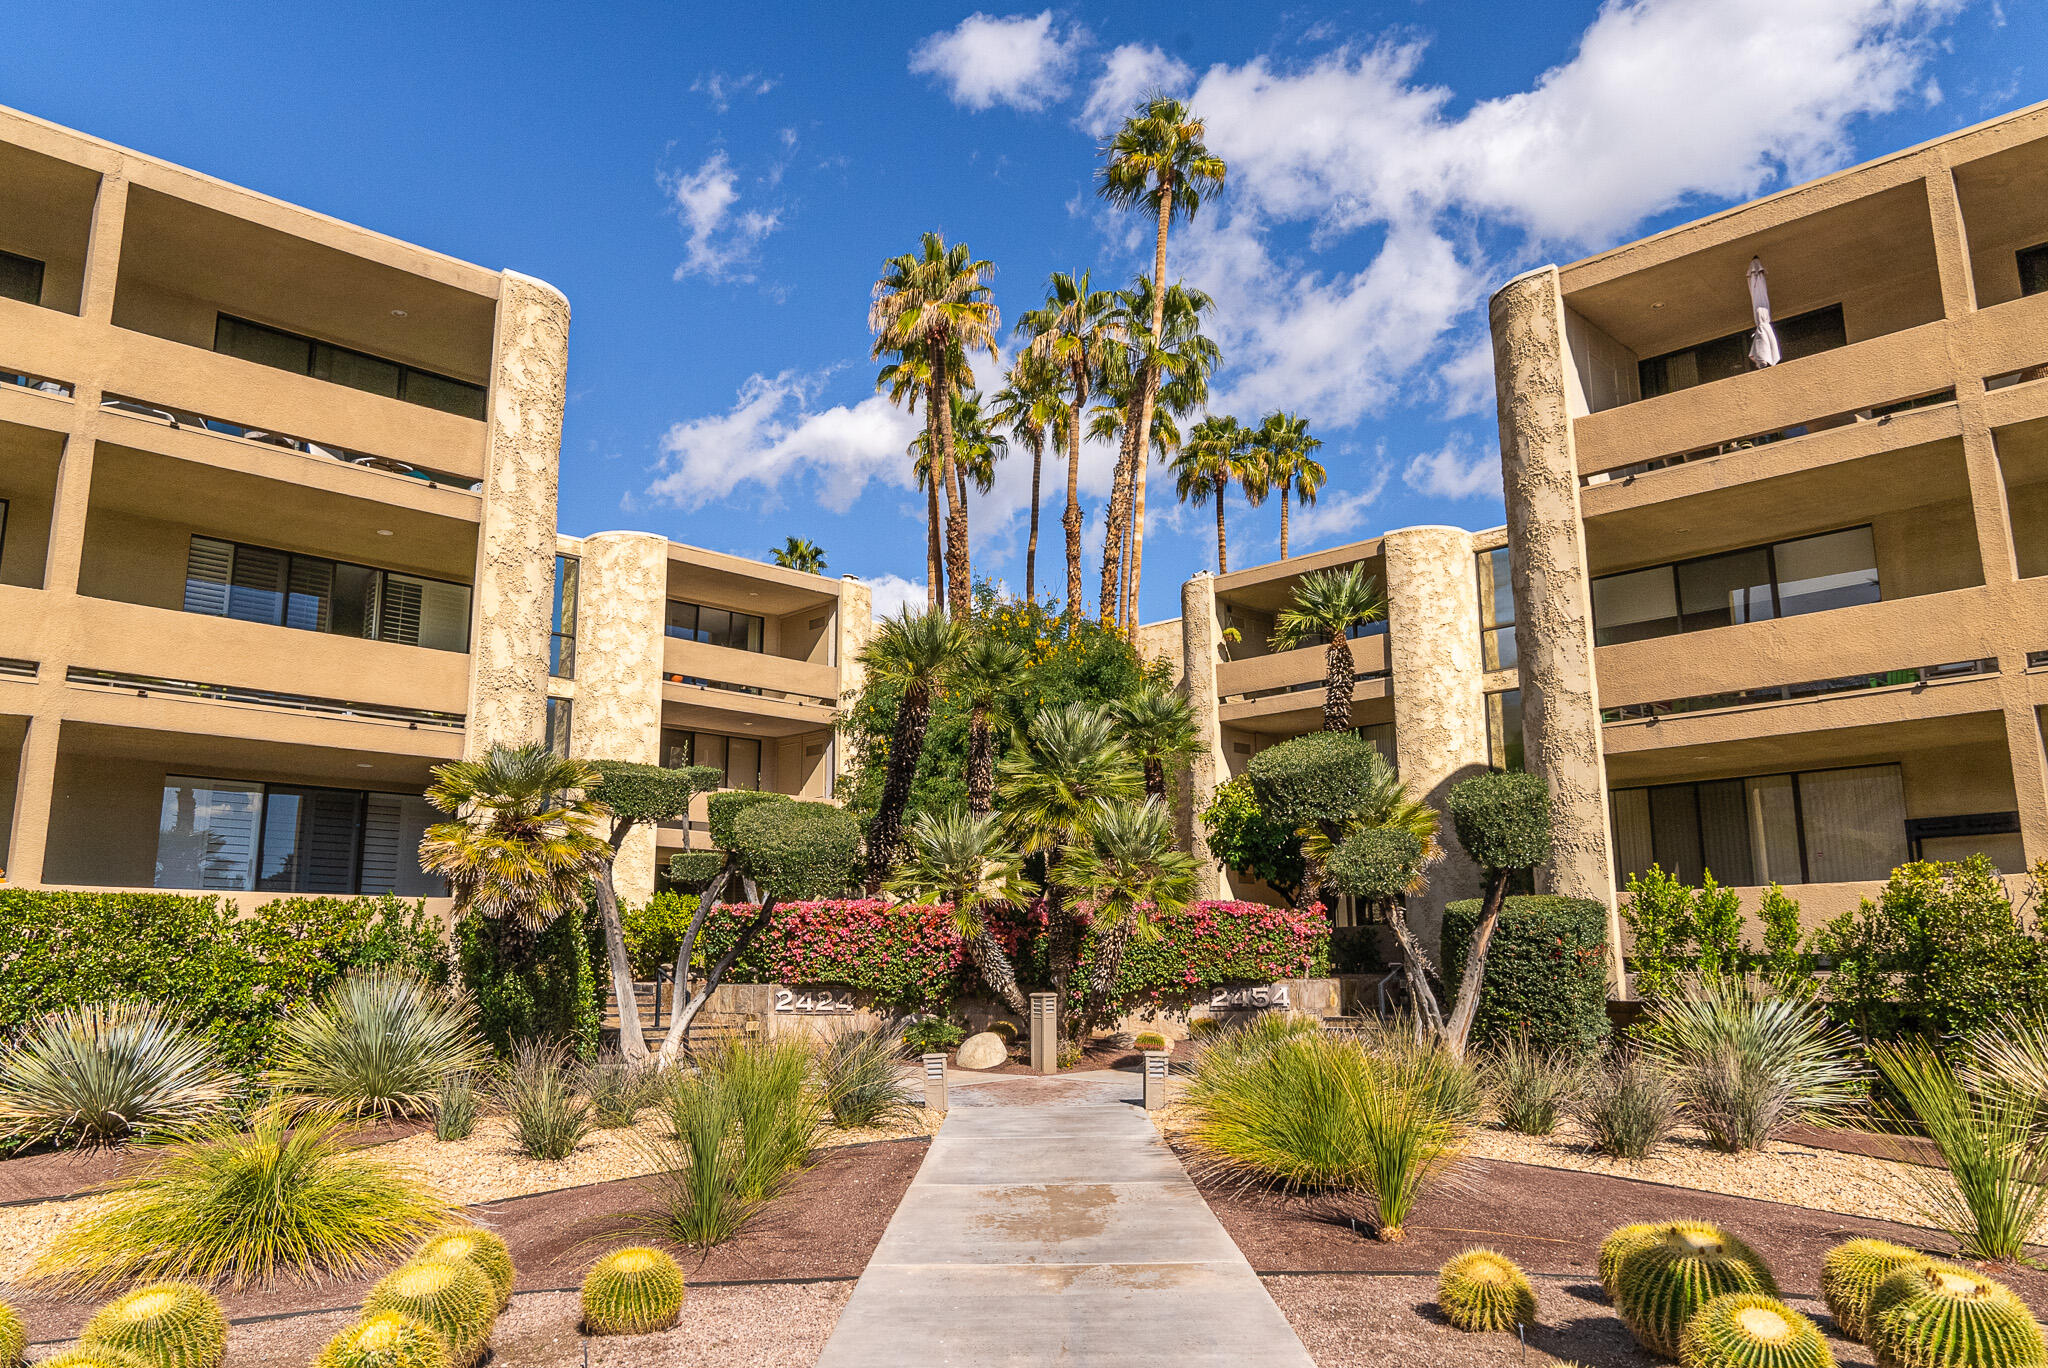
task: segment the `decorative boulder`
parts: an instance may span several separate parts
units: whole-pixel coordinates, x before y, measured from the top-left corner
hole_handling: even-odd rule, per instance
[[[993,1032],[982,1032],[967,1038],[957,1050],[955,1064],[962,1069],[987,1069],[1002,1065],[1008,1061],[1008,1047],[1003,1037]]]

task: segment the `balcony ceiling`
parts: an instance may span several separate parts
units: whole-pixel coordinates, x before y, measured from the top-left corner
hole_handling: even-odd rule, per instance
[[[93,723],[65,722],[60,736],[61,753],[162,764],[167,773],[184,773],[213,778],[237,778],[367,789],[383,787],[396,791],[421,791],[430,781],[433,761],[423,757],[280,743],[254,739],[119,727]],[[375,729],[364,727],[365,741],[373,737]]]
[[[1953,169],[1971,247],[1989,243],[2031,243],[2048,240],[2048,139],[2031,141]]]
[[[1974,744],[2006,745],[2003,715],[1996,712],[1982,712],[1889,723],[1732,740],[1711,744],[1609,754],[1608,781],[1610,788],[1649,783],[1689,781],[1893,761],[1908,752],[1940,750]]]
[[[2037,483],[2048,479],[2048,417],[2014,425],[1997,430],[1994,435],[2001,469],[2007,482],[2014,485]]]
[[[761,616],[778,617],[807,610],[829,609],[837,604],[838,582],[679,544],[670,544],[668,595],[674,598]]]
[[[731,709],[667,699],[662,706],[662,726],[745,737],[775,738],[812,734],[823,736],[830,734],[830,725],[820,725],[820,720],[778,716],[760,707],[765,702],[770,709],[790,707],[778,700],[763,700],[743,695],[729,695],[734,701]]]
[[[1379,580],[1384,589],[1385,574],[1379,538],[1251,567],[1218,578],[1216,596],[1223,603],[1271,614],[1292,606],[1294,587],[1300,576],[1311,571],[1346,567],[1365,560],[1368,574]]]

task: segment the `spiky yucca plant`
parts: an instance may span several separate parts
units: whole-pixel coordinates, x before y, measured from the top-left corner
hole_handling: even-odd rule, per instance
[[[1525,1273],[1513,1261],[1491,1250],[1481,1248],[1468,1251],[1449,1260],[1440,1271],[1438,1305],[1453,1327],[1470,1332],[1503,1332],[1536,1322],[1536,1304],[1533,1288]]]
[[[81,1344],[36,1362],[33,1368],[152,1368],[147,1360],[129,1351],[102,1344]]]
[[[393,1310],[415,1318],[437,1332],[447,1343],[454,1368],[466,1368],[482,1356],[496,1319],[498,1301],[488,1279],[475,1265],[462,1261],[441,1259],[413,1261],[383,1278],[372,1289],[362,1308],[367,1315]]]
[[[431,1236],[420,1245],[413,1256],[415,1260],[451,1259],[472,1263],[486,1276],[497,1296],[500,1309],[508,1305],[515,1277],[515,1269],[506,1241],[494,1232],[467,1225],[451,1227]]]
[[[1599,1282],[1611,1299],[1615,1296],[1617,1276],[1622,1262],[1629,1253],[1653,1241],[1664,1227],[1661,1223],[1634,1223],[1617,1228],[1603,1241],[1599,1255]]]
[[[435,1330],[415,1318],[395,1311],[374,1314],[338,1333],[315,1360],[312,1368],[451,1368],[451,1358],[446,1342]]]
[[[331,1099],[355,1115],[412,1116],[428,1114],[444,1078],[481,1069],[489,1059],[488,1048],[477,1030],[471,1005],[412,974],[396,970],[370,970],[349,974],[334,984],[322,998],[287,1015],[282,1025],[272,1083],[286,1092]]]
[[[25,1327],[18,1314],[5,1303],[0,1303],[0,1368],[15,1368],[22,1362],[27,1343]]]
[[[198,1123],[223,1108],[234,1094],[235,1078],[220,1063],[208,1042],[151,1005],[136,1003],[88,1003],[47,1013],[31,1022],[0,1053],[0,1137],[60,1141],[75,1138],[89,1144],[113,1144],[144,1134]]]
[[[1770,1296],[1753,1293],[1731,1293],[1711,1299],[1687,1321],[1680,1342],[1679,1361],[1683,1368],[1834,1368],[1835,1360],[1823,1336],[1811,1320]]]
[[[599,1335],[652,1333],[676,1324],[685,1295],[684,1277],[674,1259],[661,1251],[643,1247],[632,1247],[616,1251],[597,1261],[581,1286],[581,1300],[586,1331]]]
[[[1819,1281],[1823,1299],[1836,1323],[1848,1337],[1864,1343],[1868,1338],[1868,1317],[1871,1299],[1878,1286],[1893,1273],[1906,1266],[1928,1260],[1918,1252],[1887,1241],[1864,1238],[1847,1241],[1832,1248],[1825,1257]]]
[[[1778,1289],[1763,1262],[1742,1242],[1707,1222],[1681,1221],[1664,1225],[1653,1239],[1624,1255],[1617,1273],[1615,1299],[1620,1318],[1639,1342],[1654,1353],[1676,1358],[1685,1324],[1709,1300],[1730,1293],[1760,1293],[1776,1297]]]
[[[2044,1344],[2042,1328],[2019,1298],[2002,1284],[1960,1266],[1931,1260],[1899,1269],[1883,1281],[1872,1296],[1869,1314],[1869,1342],[1880,1368],[2041,1368],[2048,1363],[2048,1344]]]
[[[224,1357],[228,1325],[220,1304],[203,1289],[187,1284],[159,1283],[136,1289],[101,1308],[88,1322],[80,1335],[83,1343],[108,1345],[132,1352],[157,1368],[215,1368]]]

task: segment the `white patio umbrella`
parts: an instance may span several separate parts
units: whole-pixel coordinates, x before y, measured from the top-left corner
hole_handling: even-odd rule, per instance
[[[1750,360],[1755,367],[1764,368],[1776,365],[1783,359],[1779,342],[1771,321],[1770,305],[1766,273],[1759,257],[1753,257],[1747,271],[1748,288],[1754,312],[1755,326],[1749,351]]]

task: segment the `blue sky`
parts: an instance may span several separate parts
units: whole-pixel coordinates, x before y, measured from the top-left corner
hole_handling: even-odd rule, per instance
[[[1276,406],[1308,414],[1332,477],[1319,506],[1295,520],[1296,551],[1425,521],[1487,527],[1502,516],[1483,311],[1486,293],[1515,270],[1584,253],[2048,97],[2048,5],[2038,0],[1650,0],[1624,4],[1412,0],[1351,7],[1133,3],[982,11],[963,5],[323,5],[74,4],[0,55],[0,102],[436,249],[541,277],[564,289],[575,311],[560,521],[572,534],[633,526],[756,557],[792,533],[824,545],[831,569],[876,581],[882,606],[923,593],[923,509],[901,452],[917,421],[874,398],[865,310],[878,265],[933,227],[992,261],[1005,326],[1038,301],[1048,271],[1088,269],[1110,284],[1149,264],[1150,229],[1094,199],[1095,140],[1107,120],[1152,84],[1190,95],[1230,167],[1230,186],[1171,246],[1168,268],[1217,296],[1214,330],[1226,350],[1214,406],[1250,418]],[[1214,562],[1212,516],[1175,508],[1156,470],[1142,613],[1173,616],[1181,578]],[[976,570],[1021,583],[1029,457],[1015,451],[974,518]],[[1277,554],[1277,509],[1230,510],[1234,565]],[[1057,577],[1061,470],[1048,460],[1040,587]],[[1091,552],[1110,453],[1100,450],[1083,467]]]

